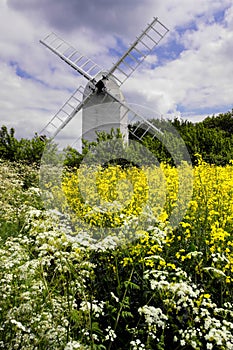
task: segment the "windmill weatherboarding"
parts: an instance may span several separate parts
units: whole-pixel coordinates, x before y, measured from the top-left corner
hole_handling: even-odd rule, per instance
[[[74,117],[82,109],[82,130],[81,135],[85,135],[86,139],[93,141],[96,137],[95,131],[99,131],[106,125],[106,131],[110,131],[109,128],[112,125],[120,129],[125,138],[128,139],[128,118],[129,112],[131,117],[130,123],[136,122],[137,128],[130,132],[136,137],[141,140],[147,133],[151,132],[155,135],[160,131],[144,117],[130,108],[126,103],[120,87],[131,75],[160,42],[169,30],[156,17],[147,26],[144,31],[140,34],[129,48],[109,70],[104,70],[90,59],[81,54],[74,48],[54,33],[50,34],[40,41],[45,46],[57,55],[69,65],[88,80],[86,87],[80,86],[70,97],[45,127],[39,133],[53,139]],[[136,130],[141,127],[144,131],[139,138],[136,134]]]

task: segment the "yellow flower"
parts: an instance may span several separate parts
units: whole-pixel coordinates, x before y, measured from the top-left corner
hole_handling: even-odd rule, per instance
[[[210,294],[204,294],[204,298],[209,299],[211,297]]]

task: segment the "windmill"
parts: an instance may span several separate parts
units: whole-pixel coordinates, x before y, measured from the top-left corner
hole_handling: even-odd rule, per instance
[[[90,59],[80,53],[73,47],[54,33],[50,34],[40,41],[45,46],[58,56],[79,73],[88,80],[86,87],[79,86],[46,126],[41,130],[40,134],[45,135],[49,138],[54,138],[82,109],[82,127],[81,134],[85,135],[85,139],[92,141],[96,136],[95,132],[101,130],[105,124],[108,128],[113,125],[120,129],[125,138],[128,139],[128,115],[131,114],[131,123],[136,122],[137,127],[131,132],[135,137],[141,140],[149,131],[155,136],[158,129],[144,117],[130,108],[126,103],[120,88],[123,84],[154,49],[164,37],[169,30],[155,17],[130,46],[128,49],[109,70],[104,70]],[[139,127],[143,132],[138,137],[136,132]]]

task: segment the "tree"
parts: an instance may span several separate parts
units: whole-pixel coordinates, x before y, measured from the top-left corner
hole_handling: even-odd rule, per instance
[[[31,140],[22,138],[18,141],[15,137],[15,131],[12,127],[9,132],[6,126],[2,126],[0,130],[0,158],[5,159],[12,161],[19,161],[24,162],[28,164],[35,164],[33,163],[39,164],[47,141],[45,137],[41,137],[36,134]]]

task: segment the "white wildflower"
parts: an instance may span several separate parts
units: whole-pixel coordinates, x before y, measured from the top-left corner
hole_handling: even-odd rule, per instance
[[[115,332],[109,325],[106,329],[107,335],[105,336],[105,340],[115,341],[113,340],[117,337]]]
[[[142,307],[138,309],[138,310],[140,314],[144,314],[146,322],[149,324],[147,325],[155,325],[155,327],[159,327],[163,329],[165,328],[166,322],[164,322],[168,320],[168,318],[167,316],[163,314],[162,310],[160,308],[156,308],[153,306],[148,306],[146,305]]]
[[[115,295],[113,292],[110,292],[110,293],[113,299],[114,298],[118,304],[119,301],[119,298],[116,296]]]

